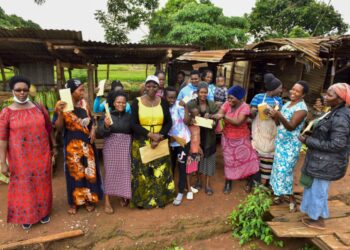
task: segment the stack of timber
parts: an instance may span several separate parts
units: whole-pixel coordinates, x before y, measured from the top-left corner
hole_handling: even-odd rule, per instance
[[[288,205],[271,206],[270,211],[269,211],[272,217],[271,221],[267,222],[270,227],[276,236],[283,238],[283,237],[294,238],[308,238],[318,247],[323,250],[339,249],[350,249],[350,206],[338,200],[329,201],[330,217],[329,219],[325,220],[326,226],[325,230],[314,229],[307,227],[301,222],[301,218],[306,215],[300,212],[290,213]]]

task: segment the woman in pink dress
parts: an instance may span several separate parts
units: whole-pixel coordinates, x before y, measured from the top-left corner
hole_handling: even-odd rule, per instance
[[[219,113],[215,116],[218,119],[224,118],[224,126],[222,140],[221,140],[224,159],[225,184],[224,191],[225,194],[229,194],[232,189],[232,180],[240,180],[248,177],[248,183],[246,187],[246,191],[250,191],[253,182],[251,177],[259,171],[259,164],[256,151],[252,147],[250,137],[250,131],[247,124],[247,119],[250,114],[250,106],[244,102],[243,99],[245,95],[245,90],[239,86],[233,86],[228,91],[228,96],[227,100],[220,109]]]

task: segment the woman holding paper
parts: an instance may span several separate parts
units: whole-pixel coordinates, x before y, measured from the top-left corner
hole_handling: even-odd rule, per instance
[[[268,114],[279,124],[275,144],[276,145],[275,154],[271,175],[271,179],[270,183],[272,187],[275,196],[274,203],[277,204],[281,203],[284,195],[289,196],[289,210],[292,212],[296,211],[296,203],[293,196],[293,171],[299,156],[301,146],[301,142],[297,139],[303,126],[307,115],[307,107],[303,99],[308,92],[308,84],[304,81],[297,81],[290,91],[290,101],[285,104],[279,112],[271,108]]]
[[[172,121],[168,105],[165,100],[156,95],[159,85],[159,79],[155,76],[150,76],[146,78],[145,87],[145,94],[134,101],[132,105],[132,119],[131,124],[134,135],[132,146],[132,193],[131,206],[142,208],[163,207],[174,200],[175,192],[175,187],[172,175],[170,155],[164,156],[144,164],[141,159],[140,148],[150,144],[152,148],[156,148],[167,136],[172,126]],[[164,144],[168,148],[167,144],[162,143],[162,148]],[[159,147],[159,150],[164,149]]]
[[[52,205],[51,164],[50,147],[49,135],[51,137],[51,146],[56,152],[56,141],[52,131],[52,128],[49,116],[45,108],[38,104],[31,102],[28,97],[29,89],[31,85],[29,79],[21,76],[15,76],[10,79],[9,84],[13,94],[14,103],[2,110],[0,114],[0,164],[1,170],[4,175],[9,176],[8,195],[8,210],[7,221],[10,223],[21,224],[23,229],[27,230],[34,224],[39,222],[43,224],[49,222]]]
[[[132,142],[131,133],[131,115],[125,112],[127,99],[125,93],[119,91],[113,91],[109,96],[108,103],[112,103],[114,107],[113,111],[107,112],[99,121],[97,133],[104,139],[103,158],[105,173],[104,182],[105,204],[105,212],[111,215],[114,211],[110,203],[109,196],[117,196],[122,198],[122,206],[126,206],[131,198],[131,140]]]
[[[304,164],[302,170],[302,176],[305,175],[309,178],[304,178],[308,183],[303,182],[301,177],[301,183],[305,186],[300,210],[308,215],[309,218],[305,217],[301,221],[308,227],[319,229],[325,229],[324,219],[329,218],[328,201],[328,190],[331,182],[342,178],[345,174],[349,163],[350,147],[350,110],[348,106],[350,105],[350,86],[346,83],[338,83],[333,85],[328,89],[324,99],[326,105],[331,107],[331,111],[325,116],[319,119],[314,125],[312,134],[309,136],[299,136],[301,142],[306,144],[308,148]]]
[[[260,164],[259,162],[260,172],[256,182],[260,179],[262,185],[268,185],[269,183],[275,151],[275,140],[277,132],[277,125],[271,117],[266,116],[265,112],[270,108],[278,110],[284,105],[280,96],[282,92],[282,82],[271,73],[264,74],[264,81],[266,93],[260,93],[254,96],[250,103],[251,109],[251,115],[254,119],[252,123],[252,144],[254,148],[258,153]]]
[[[103,198],[103,194],[98,160],[96,158],[96,149],[94,144],[95,134],[95,130],[89,109],[86,105],[82,106],[84,95],[84,86],[78,79],[69,79],[66,84],[66,88],[70,90],[64,95],[60,90],[61,100],[56,103],[56,112],[53,119],[53,123],[58,130],[64,130],[64,164],[67,187],[67,196],[70,207],[68,214],[76,214],[78,207],[84,206],[88,212],[92,212],[97,202]],[[72,107],[68,108],[70,102],[72,103]]]
[[[250,106],[243,101],[246,93],[244,89],[239,86],[233,86],[228,91],[228,99],[222,106],[219,112],[216,116],[216,119],[224,119],[224,123],[223,136],[221,141],[224,159],[225,184],[224,191],[225,194],[230,194],[232,187],[232,180],[240,180],[249,177],[247,182],[246,191],[249,192],[253,184],[253,180],[252,176],[259,171],[259,163],[257,153],[252,147],[250,137],[250,131],[248,127],[247,120],[250,115]]]
[[[203,159],[200,160],[198,172],[205,176],[205,193],[208,195],[213,195],[213,190],[210,184],[210,177],[214,176],[215,172],[216,164],[216,137],[214,123],[212,128],[204,127],[199,124],[201,130],[200,137],[201,142],[200,146],[203,152]],[[204,82],[198,83],[198,97],[187,104],[188,109],[191,110],[196,107],[199,111],[202,118],[213,119],[218,110],[218,108],[214,101],[207,100],[208,92],[208,84]],[[195,186],[196,190],[201,188],[201,182],[199,177]]]

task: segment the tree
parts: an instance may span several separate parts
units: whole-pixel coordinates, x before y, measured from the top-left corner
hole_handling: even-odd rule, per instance
[[[119,44],[128,42],[128,38],[127,36],[129,32],[136,29],[143,23],[147,23],[151,15],[158,6],[158,0],[108,0],[107,5],[107,12],[98,9],[95,13],[95,17],[101,24],[105,31],[105,38],[107,42],[112,43]]]
[[[305,36],[307,34],[314,36],[337,34],[342,34],[346,32],[349,26],[344,22],[342,16],[332,7],[334,6],[315,0],[257,0],[255,6],[247,17],[250,23],[250,31],[257,41],[273,37],[289,37],[290,33],[293,37],[298,34]]]
[[[198,2],[195,0],[169,0],[163,8],[154,13],[149,23],[149,34],[146,41],[150,43],[188,44],[198,45],[205,49],[222,49],[226,48],[239,47],[247,43],[248,37],[247,33],[249,25],[245,17],[230,17],[224,16],[221,8],[214,6],[209,0],[202,0]]]
[[[1,7],[0,8],[0,27],[2,28],[11,29],[22,28],[26,28],[41,29],[41,27],[37,24],[33,22],[30,20],[25,20],[22,18],[18,16],[14,15],[7,15]]]

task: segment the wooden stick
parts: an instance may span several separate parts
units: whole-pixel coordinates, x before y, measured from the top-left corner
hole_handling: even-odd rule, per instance
[[[12,249],[17,248],[23,246],[35,244],[41,244],[47,242],[55,241],[79,236],[83,235],[85,233],[81,230],[76,230],[72,231],[60,233],[59,233],[51,235],[43,236],[26,240],[0,245],[0,249]]]

